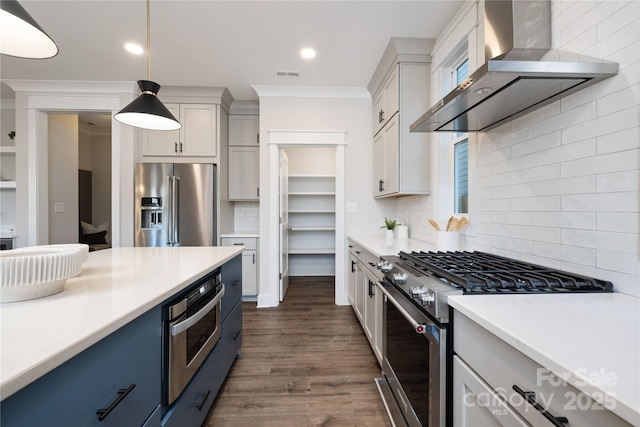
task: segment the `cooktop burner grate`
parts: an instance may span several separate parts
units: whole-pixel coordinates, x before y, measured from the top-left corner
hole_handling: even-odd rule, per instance
[[[611,282],[579,275],[478,251],[472,252],[400,252],[399,257],[427,275],[431,274],[445,279],[462,288],[465,293],[528,293],[532,292],[547,293],[574,292],[613,292],[613,287]]]

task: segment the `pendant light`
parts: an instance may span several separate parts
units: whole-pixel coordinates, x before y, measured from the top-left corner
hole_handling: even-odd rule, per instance
[[[181,128],[181,124],[178,121],[156,96],[161,86],[150,80],[150,1],[146,0],[147,14],[147,80],[139,80],[138,84],[142,94],[114,116],[115,119],[122,123],[132,126],[146,129],[157,130],[176,130]]]
[[[33,59],[44,59],[54,57],[58,52],[58,48],[55,43],[21,5],[15,0],[0,0],[0,53],[5,55]]]

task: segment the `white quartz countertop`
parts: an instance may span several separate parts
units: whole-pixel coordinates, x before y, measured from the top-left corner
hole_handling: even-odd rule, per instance
[[[116,248],[90,253],[80,275],[68,280],[62,292],[43,298],[0,305],[0,398],[4,399],[55,368],[100,340],[172,296],[196,280],[242,252],[242,247],[181,247],[177,248]]]
[[[538,363],[556,374],[581,391],[593,397],[602,397],[602,393],[614,402],[612,411],[633,425],[640,425],[640,298],[618,293],[604,294],[507,295],[462,295],[449,297],[448,301],[451,306]]]
[[[427,242],[409,238],[399,238],[387,239],[382,232],[381,234],[363,235],[349,235],[348,238],[349,239],[365,248],[374,255],[378,257],[386,255],[396,255],[401,251],[409,252],[410,251],[431,251],[435,250],[435,245]]]

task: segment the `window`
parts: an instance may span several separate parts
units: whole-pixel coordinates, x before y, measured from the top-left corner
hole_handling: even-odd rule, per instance
[[[468,139],[464,137],[464,139],[454,144],[454,213],[468,213],[468,198],[469,194],[468,169]]]
[[[468,177],[468,139],[465,132],[457,132],[452,142],[453,146],[453,213],[468,213],[469,182]],[[452,69],[453,73],[452,80],[456,86],[463,82],[468,77],[469,67],[469,58],[465,58]]]

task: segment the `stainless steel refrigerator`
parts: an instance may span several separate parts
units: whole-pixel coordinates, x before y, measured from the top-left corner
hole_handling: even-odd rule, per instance
[[[135,246],[157,247],[164,246],[217,246],[216,211],[216,166],[212,164],[186,164],[140,163],[136,165],[135,180]]]

